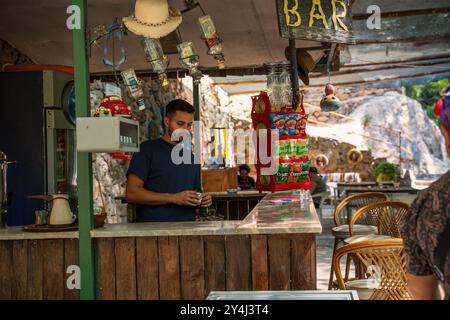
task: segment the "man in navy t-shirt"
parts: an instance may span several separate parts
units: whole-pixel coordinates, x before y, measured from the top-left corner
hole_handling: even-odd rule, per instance
[[[195,108],[184,100],[177,99],[172,101],[167,105],[164,120],[166,131],[160,139],[146,141],[140,145],[140,152],[134,154],[127,173],[127,188],[126,195],[128,203],[136,203],[137,222],[164,221],[195,221],[195,206],[209,207],[212,203],[210,194],[204,193],[200,200],[196,192],[201,190],[199,164],[194,164],[194,157],[191,150],[183,147],[179,144],[184,138],[176,139],[177,129],[183,129],[191,132],[193,125]],[[184,152],[189,152],[189,156],[182,157]],[[184,159],[181,164],[179,159]],[[173,138],[179,141],[172,141]]]

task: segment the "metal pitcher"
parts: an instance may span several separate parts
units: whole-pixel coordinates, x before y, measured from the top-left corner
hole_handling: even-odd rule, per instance
[[[15,161],[9,161],[6,154],[0,150],[0,228],[5,228],[7,224],[7,211],[8,201],[7,180],[7,175],[8,165],[15,163]]]

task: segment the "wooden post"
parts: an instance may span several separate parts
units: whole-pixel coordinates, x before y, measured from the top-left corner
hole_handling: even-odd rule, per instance
[[[96,298],[96,278],[95,257],[94,248],[90,233],[93,227],[93,195],[92,172],[92,155],[89,153],[81,153],[77,152],[77,176],[79,215],[78,213],[79,231],[79,260],[81,272],[81,284],[80,299],[85,300],[92,300]],[[73,0],[72,4],[78,7],[80,15],[80,28],[73,28],[73,50],[75,93],[76,109],[77,117],[90,117],[89,79],[89,69],[86,42],[87,8],[87,0]]]
[[[292,94],[292,106],[295,110],[296,109],[299,103],[299,84],[298,77],[297,60],[295,43],[295,39],[293,38],[289,38],[289,58],[291,65],[291,72]]]

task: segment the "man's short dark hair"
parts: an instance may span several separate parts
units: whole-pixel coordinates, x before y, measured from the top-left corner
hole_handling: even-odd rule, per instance
[[[239,167],[239,172],[241,172],[243,170],[248,171],[246,172],[250,173],[250,167],[246,164],[241,164]]]
[[[195,112],[195,108],[191,104],[184,100],[180,99],[176,99],[169,102],[166,107],[166,113],[165,111],[166,116],[170,116],[174,114],[175,114],[176,111],[181,111],[186,112],[191,114]]]

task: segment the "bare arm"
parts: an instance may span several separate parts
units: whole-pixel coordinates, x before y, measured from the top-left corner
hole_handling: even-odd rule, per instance
[[[156,205],[171,204],[184,205],[197,206],[199,203],[196,192],[194,191],[185,191],[178,193],[170,194],[172,193],[159,193],[150,191],[144,188],[144,181],[135,175],[129,173],[127,181],[126,196],[127,202],[140,204],[147,205]]]
[[[311,181],[310,184],[310,193],[313,194],[317,186],[317,182],[313,181]]]
[[[419,300],[433,300],[442,299],[440,290],[439,289],[439,284],[438,280],[435,275],[417,276],[407,272],[407,279],[408,287],[414,299]]]

